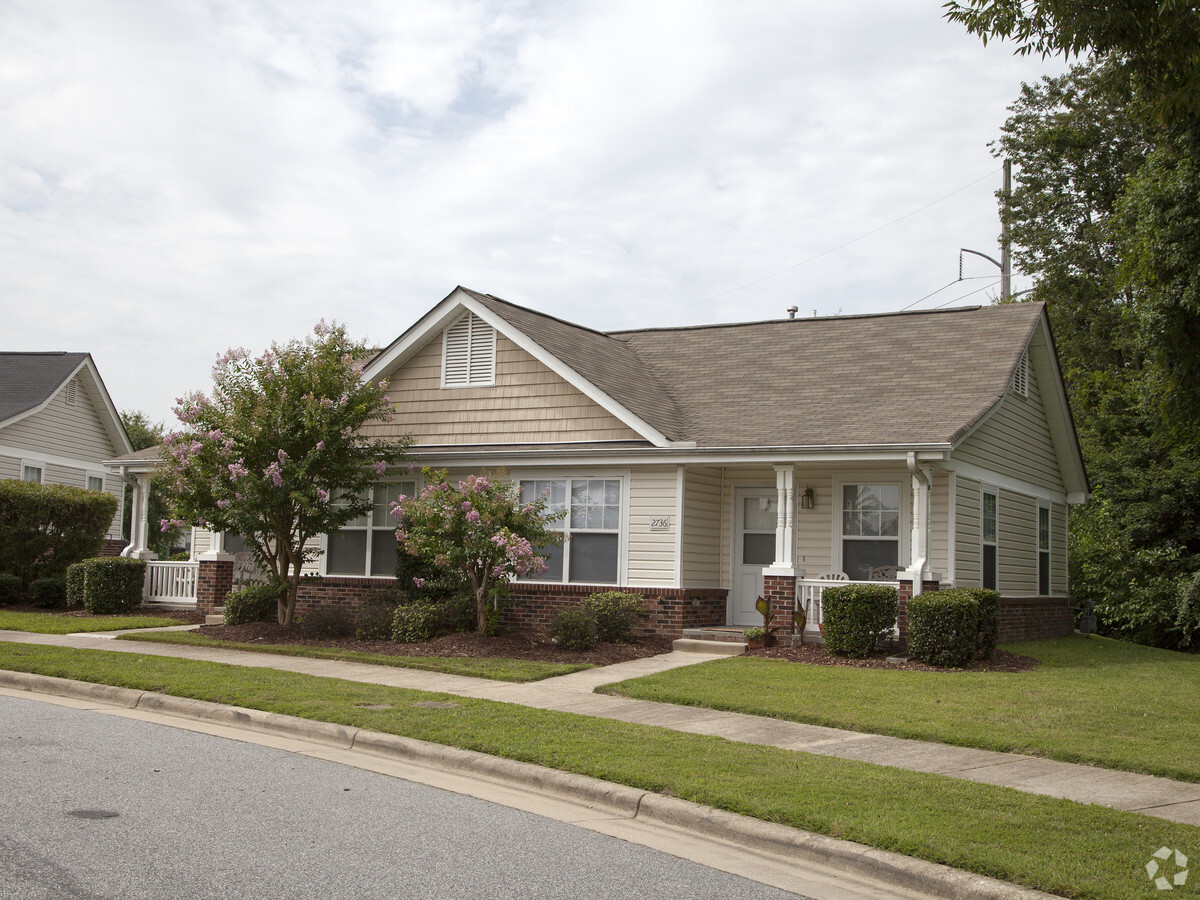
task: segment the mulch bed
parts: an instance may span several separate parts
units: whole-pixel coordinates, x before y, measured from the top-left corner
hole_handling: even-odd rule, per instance
[[[600,643],[590,652],[564,651],[552,642],[548,633],[511,631],[494,636],[482,636],[476,633],[455,633],[418,643],[397,643],[389,641],[363,641],[346,638],[322,638],[305,634],[300,628],[282,626],[275,623],[251,623],[237,626],[201,626],[199,633],[208,637],[245,643],[286,644],[332,648],[394,656],[498,658],[529,660],[557,663],[587,663],[602,666],[670,652],[672,640],[660,637],[640,637],[628,644]]]

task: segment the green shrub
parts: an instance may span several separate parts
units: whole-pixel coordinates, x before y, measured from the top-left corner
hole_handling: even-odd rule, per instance
[[[48,576],[35,579],[29,583],[28,593],[32,604],[44,608],[50,608],[61,604],[65,601],[66,593],[66,581],[64,577],[56,577]]]
[[[593,649],[597,641],[598,633],[596,618],[592,611],[581,606],[562,609],[555,617],[552,624],[552,635],[558,646],[566,650],[585,651]]]
[[[591,612],[596,622],[597,636],[600,641],[624,643],[631,639],[634,626],[646,615],[642,602],[643,598],[638,594],[616,591],[609,591],[591,595],[582,603],[583,608]]]
[[[444,622],[444,611],[438,604],[428,603],[410,603],[396,607],[392,618],[392,639],[397,642],[406,643],[415,643],[430,640],[438,634]]]
[[[87,567],[82,563],[76,563],[68,567],[65,580],[65,602],[68,607],[82,606],[84,597],[84,589]]]
[[[0,572],[0,605],[18,602],[22,595],[22,583],[19,576],[5,572]]]
[[[254,584],[229,593],[224,602],[224,621],[226,625],[239,625],[257,622],[273,622],[278,620],[278,602],[287,590],[287,584],[282,582]]]
[[[68,566],[98,554],[119,502],[114,495],[69,486],[40,484],[4,478],[0,483],[0,569],[18,575],[24,585],[39,577],[64,575]]]
[[[82,582],[81,598],[84,609],[92,615],[102,615],[131,612],[139,606],[142,599],[146,568],[146,561],[117,557],[88,559],[78,564],[83,574],[74,576],[74,583]]]
[[[967,665],[975,656],[978,638],[979,603],[969,591],[950,589],[923,594],[911,599],[906,604],[910,655],[936,666],[959,667]]]
[[[976,649],[980,658],[989,659],[993,657],[999,641],[1000,619],[1000,595],[998,591],[981,588],[963,588],[970,596],[974,597],[978,605],[978,615]]]
[[[345,608],[333,606],[318,606],[306,610],[298,619],[299,628],[303,633],[312,637],[327,638],[342,638],[352,636],[355,631],[355,619],[353,613]]]
[[[898,608],[898,593],[895,587],[882,584],[849,584],[824,589],[821,600],[824,641],[827,650],[837,655],[859,658],[870,657],[879,641],[890,635],[896,623]]]
[[[358,640],[392,640],[392,627],[395,610],[400,605],[401,595],[396,590],[377,590],[369,593],[360,607],[354,613],[354,637]]]
[[[1178,597],[1175,624],[1180,636],[1178,644],[1180,649],[1187,649],[1200,643],[1200,571],[1191,576],[1185,576],[1180,579],[1177,591]]]

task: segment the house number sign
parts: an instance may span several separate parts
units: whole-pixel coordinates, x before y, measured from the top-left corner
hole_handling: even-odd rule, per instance
[[[670,531],[670,516],[664,516],[662,517],[651,517],[650,522],[650,530],[657,532],[666,532]]]

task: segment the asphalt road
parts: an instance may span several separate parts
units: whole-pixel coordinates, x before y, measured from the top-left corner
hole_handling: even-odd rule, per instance
[[[798,896],[595,832],[440,789],[276,749],[72,708],[0,696],[0,897],[5,900],[183,898],[537,898],[541,900],[596,898],[793,898]]]

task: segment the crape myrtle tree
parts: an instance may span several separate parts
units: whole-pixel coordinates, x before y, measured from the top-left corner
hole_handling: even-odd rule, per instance
[[[432,563],[436,568],[459,571],[470,585],[475,605],[477,632],[487,632],[489,599],[493,602],[511,577],[540,573],[548,568],[542,552],[561,541],[561,535],[548,527],[550,522],[562,517],[564,511],[550,512],[545,497],[522,498],[519,486],[501,476],[491,478],[473,475],[452,485],[445,471],[424,470],[426,486],[413,498],[401,496],[392,506],[392,515],[398,522],[397,536],[401,551]]]
[[[365,424],[391,421],[385,382],[373,383],[362,380],[366,345],[350,340],[343,325],[320,322],[305,340],[275,345],[255,359],[242,349],[228,351],[214,364],[212,397],[198,391],[178,400],[175,412],[184,427],[164,439],[164,457],[173,518],[162,521],[163,528],[190,523],[241,535],[259,564],[273,582],[287,585],[278,603],[278,622],[292,625],[302,566],[318,552],[306,546],[310,538],[334,531],[371,510],[366,488],[403,459],[408,440],[392,441],[370,437],[361,431]]]

